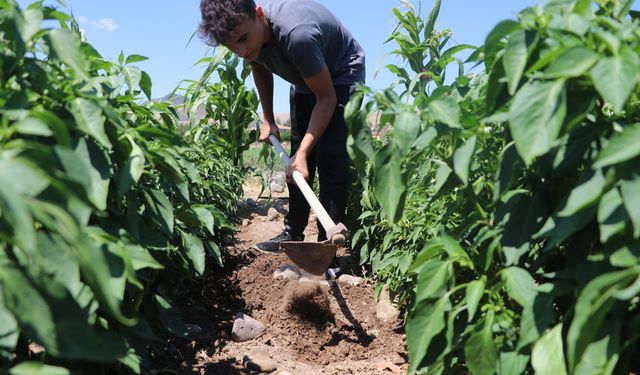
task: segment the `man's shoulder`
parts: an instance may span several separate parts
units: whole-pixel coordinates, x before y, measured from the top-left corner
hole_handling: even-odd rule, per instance
[[[327,17],[334,17],[328,9],[321,4],[312,0],[265,0],[264,5],[266,11],[267,17],[273,26],[278,29],[281,33],[287,35],[303,25],[312,26],[325,22]]]

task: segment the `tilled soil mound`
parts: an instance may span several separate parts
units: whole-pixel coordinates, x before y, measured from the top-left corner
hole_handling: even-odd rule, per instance
[[[225,265],[223,269],[211,264],[200,289],[185,297],[182,312],[185,321],[199,325],[203,330],[196,340],[176,340],[168,347],[174,359],[164,364],[154,363],[159,373],[198,374],[257,374],[262,372],[248,367],[245,359],[257,355],[269,362],[265,368],[276,374],[379,374],[404,373],[407,367],[406,346],[401,318],[385,322],[377,317],[377,303],[374,297],[374,282],[365,279],[359,286],[338,281],[321,283],[273,278],[273,272],[290,262],[285,254],[265,254],[252,249],[254,244],[279,233],[282,228],[282,217],[272,221],[266,219],[268,208],[273,206],[286,211],[286,199],[282,198],[269,202],[259,201],[256,206],[241,204],[238,220],[239,231],[231,244],[224,249]],[[255,339],[240,343],[232,341],[231,334],[234,318],[240,312],[248,315],[267,326],[266,331]],[[343,248],[338,253],[337,261],[344,274],[359,274],[357,264]],[[308,241],[316,238],[315,222],[306,232]]]

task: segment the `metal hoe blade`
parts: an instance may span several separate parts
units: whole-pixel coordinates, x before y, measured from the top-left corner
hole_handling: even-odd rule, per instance
[[[336,254],[337,246],[328,241],[320,242],[304,242],[284,241],[279,244],[292,262],[301,269],[315,276],[323,276],[331,264]]]

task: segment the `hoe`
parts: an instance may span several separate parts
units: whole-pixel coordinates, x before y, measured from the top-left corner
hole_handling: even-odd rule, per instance
[[[315,276],[323,276],[330,266],[336,254],[337,248],[345,245],[346,241],[347,229],[342,223],[336,224],[330,217],[302,175],[299,171],[293,171],[292,176],[296,184],[315,213],[320,223],[326,232],[327,240],[320,242],[310,242],[284,241],[280,243],[280,246],[293,263],[301,269]],[[286,168],[290,162],[289,157],[279,141],[275,136],[271,135],[269,138],[272,144],[276,149],[282,160]]]

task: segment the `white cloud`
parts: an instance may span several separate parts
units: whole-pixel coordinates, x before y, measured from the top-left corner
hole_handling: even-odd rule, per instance
[[[85,23],[89,24],[98,29],[104,29],[108,31],[112,31],[118,28],[119,26],[114,19],[110,18],[103,18],[99,20],[93,20],[88,18],[84,16],[80,16],[77,20],[81,23]]]

